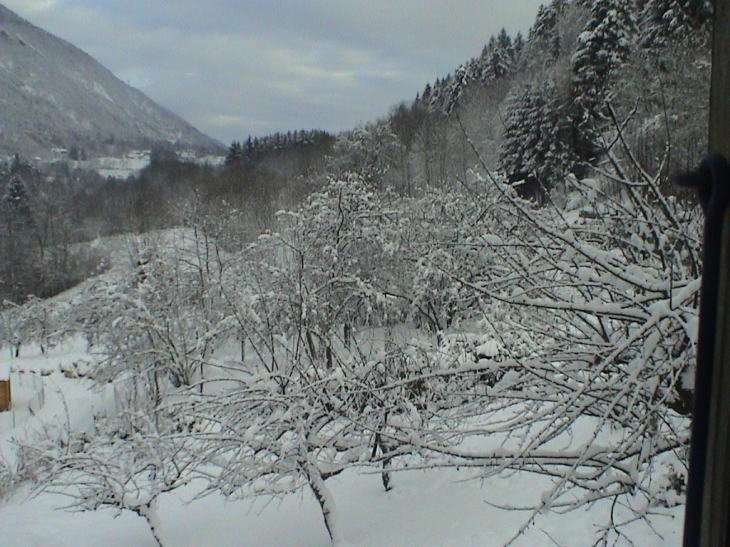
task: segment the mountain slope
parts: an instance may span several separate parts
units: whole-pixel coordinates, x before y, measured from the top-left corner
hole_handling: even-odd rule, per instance
[[[168,144],[178,148],[189,148],[204,152],[221,151],[222,144],[201,133],[178,116],[159,106],[138,90],[127,85],[83,51],[31,24],[0,4],[0,157],[18,153],[24,156],[49,156],[51,147],[82,148],[91,153],[106,152]]]

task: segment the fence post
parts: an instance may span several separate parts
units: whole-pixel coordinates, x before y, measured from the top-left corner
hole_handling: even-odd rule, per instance
[[[4,412],[10,410],[12,397],[11,392],[11,372],[9,363],[0,364],[0,412]],[[0,329],[1,331],[1,324]]]

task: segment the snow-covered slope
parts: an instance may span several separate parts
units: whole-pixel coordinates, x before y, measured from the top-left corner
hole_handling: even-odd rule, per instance
[[[113,148],[149,148],[157,144],[166,143],[203,152],[221,151],[222,144],[204,135],[179,117],[155,103],[140,91],[125,84],[91,57],[71,44],[34,26],[0,4],[0,157],[18,153],[26,157],[49,156],[52,148],[83,149],[90,153],[105,152]]]

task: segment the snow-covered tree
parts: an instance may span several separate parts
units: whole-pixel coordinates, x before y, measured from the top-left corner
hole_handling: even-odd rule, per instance
[[[712,3],[707,0],[647,0],[642,7],[639,16],[642,29],[642,44],[650,46],[659,46],[666,45],[673,40],[688,41],[695,44],[706,44],[709,38],[713,11]]]
[[[358,174],[367,183],[372,185],[376,188],[386,188],[390,179],[392,167],[398,163],[399,151],[398,139],[386,124],[372,124],[340,135],[334,147],[335,151],[331,166],[332,176],[343,177],[350,173]]]
[[[14,356],[19,357],[22,345],[38,344],[44,354],[52,346],[66,338],[73,328],[67,321],[70,315],[68,307],[64,302],[57,302],[41,299],[35,296],[31,295],[22,306],[9,303],[2,310],[3,338],[2,342],[13,348]]]
[[[159,429],[158,423],[175,424],[175,418],[169,415],[162,419],[141,415],[133,409],[120,409],[121,415],[115,420],[97,419],[92,429],[83,433],[68,432],[61,438],[23,447],[25,462],[32,467],[37,492],[55,492],[69,500],[62,508],[72,511],[94,511],[105,509],[118,513],[129,511],[145,519],[159,547],[168,547],[157,510],[160,496],[186,485],[191,477],[188,470],[196,460],[191,452],[191,438],[185,434],[186,423],[177,423],[178,430]]]
[[[490,40],[490,46],[489,71],[494,79],[498,79],[504,77],[512,68],[514,62],[515,54],[511,38],[507,33],[503,27],[492,43]]]
[[[202,389],[205,367],[220,341],[232,334],[233,326],[226,322],[218,285],[223,265],[220,249],[200,233],[191,230],[176,233],[174,240],[164,244],[151,238],[140,242],[140,247],[132,248],[133,262],[128,269],[120,269],[120,273],[95,280],[75,297],[76,321],[79,329],[93,346],[98,362],[91,375],[100,382],[118,381],[134,384],[140,396],[138,400],[140,410],[151,411],[162,402],[167,391],[193,386]]]
[[[458,410],[432,414],[420,436],[421,454],[435,465],[484,466],[486,476],[513,469],[549,477],[552,484],[532,506],[534,511],[516,535],[520,535],[544,511],[577,509],[607,499],[628,509],[619,519],[609,508],[597,541],[604,544],[622,536],[624,526],[681,502],[680,489],[686,478],[683,463],[688,442],[699,283],[699,217],[683,203],[662,193],[658,174],[651,175],[637,168],[639,181],[632,181],[609,149],[612,171],[594,179],[567,178],[567,198],[539,206],[520,199],[506,182],[491,180],[500,197],[492,196],[486,215],[496,215],[478,228],[494,230],[472,241],[489,259],[480,275],[470,280],[443,261],[442,275],[461,282],[479,296],[472,302],[483,307],[483,333],[501,348],[497,353],[486,347],[473,353],[471,369],[458,369],[449,382],[464,399]],[[499,448],[482,450],[443,445],[441,432],[446,429],[469,438],[491,439]],[[439,383],[429,383],[441,401]],[[393,438],[407,439],[407,432],[394,432]],[[478,426],[467,423],[472,416],[480,416]]]
[[[574,151],[582,161],[594,160],[598,152],[596,142],[606,110],[605,103],[606,99],[611,97],[611,76],[629,58],[636,35],[636,26],[631,4],[625,0],[597,0],[591,4],[590,18],[578,38],[578,46],[571,60],[572,70],[573,106],[572,121],[575,128]]]
[[[263,236],[238,256],[222,279],[225,303],[247,350],[243,352],[231,388],[201,394],[181,403],[179,414],[189,414],[199,426],[197,436],[206,464],[197,471],[210,482],[209,490],[233,497],[282,494],[308,487],[321,506],[325,524],[335,546],[342,541],[334,501],[325,480],[369,459],[373,451],[374,431],[382,429],[387,411],[398,402],[372,393],[386,374],[378,364],[379,344],[364,340],[357,332],[393,304],[379,284],[387,281],[377,270],[383,257],[394,251],[392,237],[399,232],[401,218],[397,210],[388,210],[359,177],[334,182],[296,211],[279,213],[281,232]]]
[[[453,77],[449,77],[449,85],[445,88],[443,110],[447,114],[452,112],[457,106],[460,98],[463,92],[473,79],[473,63],[459,66],[454,73]]]
[[[545,58],[545,64],[553,64],[560,57],[563,44],[561,38],[558,26],[559,19],[565,7],[565,0],[555,0],[549,4],[540,6],[535,22],[530,30],[528,41],[530,44],[530,50],[533,55],[539,56]]]
[[[565,175],[571,171],[575,160],[571,148],[571,128],[564,103],[566,99],[560,93],[554,82],[547,81],[541,85],[527,85],[513,97],[508,107],[503,140],[500,152],[500,168],[512,183],[520,183],[518,191],[523,195],[529,197],[540,196],[561,182]]]
[[[517,61],[520,57],[524,48],[525,42],[522,33],[518,31],[517,35],[515,37],[513,45],[514,56]]]

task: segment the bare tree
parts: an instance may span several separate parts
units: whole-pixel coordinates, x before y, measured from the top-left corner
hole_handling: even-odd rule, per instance
[[[111,422],[97,419],[93,433],[65,435],[60,442],[53,440],[24,448],[27,461],[32,462],[36,484],[36,493],[53,492],[69,498],[69,502],[62,508],[73,511],[94,511],[105,508],[118,512],[129,511],[145,519],[158,545],[165,547],[164,536],[157,509],[160,496],[188,484],[190,477],[188,469],[193,461],[189,454],[190,442],[186,436],[173,431],[160,430],[150,416],[143,417],[132,409],[129,414]],[[171,419],[161,421],[170,425]]]

